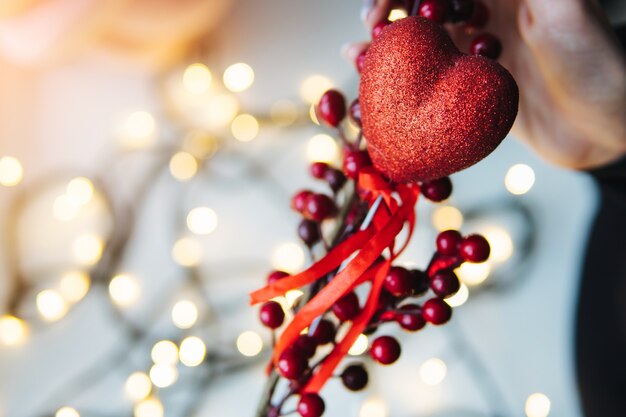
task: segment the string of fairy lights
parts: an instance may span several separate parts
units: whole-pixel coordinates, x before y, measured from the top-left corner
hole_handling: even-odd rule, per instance
[[[254,329],[242,329],[225,354],[207,345],[208,335],[217,329],[210,327],[216,319],[209,300],[201,295],[208,283],[199,266],[203,258],[202,238],[211,235],[222,224],[215,209],[204,205],[193,207],[171,221],[183,231],[171,246],[171,259],[185,271],[183,282],[166,301],[155,302],[155,311],[169,315],[170,324],[178,331],[167,338],[157,339],[151,329],[142,327],[125,317],[124,311],[138,303],[145,296],[139,276],[118,269],[141,205],[137,200],[125,205],[112,198],[116,179],[107,177],[108,168],[91,177],[77,176],[61,181],[31,178],[28,170],[16,156],[0,154],[0,188],[20,190],[9,201],[9,223],[16,224],[34,198],[45,192],[51,221],[62,225],[89,219],[99,224],[74,236],[70,243],[70,267],[60,271],[42,287],[27,278],[29,272],[23,270],[16,252],[9,258],[11,287],[5,314],[0,317],[0,345],[15,349],[28,343],[32,334],[63,319],[96,288],[106,289],[93,295],[108,297],[113,315],[130,334],[129,342],[110,354],[112,364],[129,348],[141,348],[149,364],[145,369],[129,369],[123,389],[131,405],[129,409],[117,414],[138,417],[193,416],[202,395],[175,410],[170,410],[164,400],[171,389],[180,384],[184,369],[199,369],[199,376],[193,383],[198,392],[209,389],[212,382],[221,375],[261,363],[269,346],[264,334]],[[118,152],[115,156],[144,152],[158,157],[134,195],[138,199],[158,183],[158,173],[165,172],[182,187],[203,175],[211,175],[204,167],[233,141],[244,143],[254,141],[264,127],[295,128],[311,121],[318,124],[313,104],[334,83],[324,75],[316,74],[305,79],[300,86],[301,101],[280,99],[265,115],[251,114],[241,111],[237,94],[249,89],[255,81],[254,69],[244,63],[236,63],[224,69],[220,82],[206,64],[197,62],[169,74],[162,82],[169,123],[174,121],[176,141],[163,141],[162,120],[145,110],[128,113],[116,130]],[[533,245],[533,214],[523,200],[536,181],[533,169],[524,163],[510,166],[504,178],[504,186],[513,197],[483,206],[460,208],[447,202],[435,206],[429,214],[432,232],[472,225],[489,240],[492,250],[490,261],[482,264],[464,264],[457,271],[462,283],[460,292],[445,301],[455,308],[489,291],[505,291],[520,283],[521,269],[530,261]],[[63,404],[54,404],[60,397],[55,395],[40,415],[60,417],[88,417],[91,413],[73,405],[86,385],[102,380],[112,368],[103,366],[88,369],[61,391]],[[272,267],[290,272],[301,270],[305,265],[307,257],[302,245],[293,241],[277,244],[270,256]],[[336,139],[324,132],[310,138],[306,145],[307,161],[336,162],[341,151]],[[447,378],[448,363],[434,356],[419,366],[419,378],[427,385],[438,386]],[[528,395],[525,407],[526,417],[548,417],[551,407],[549,398],[543,392]],[[383,399],[374,395],[364,400],[359,409],[359,417],[387,417],[390,411]],[[486,221],[498,210],[522,218],[525,233],[514,235],[505,225]],[[348,353],[353,356],[365,354],[369,344],[367,336],[361,335]],[[277,299],[288,312],[302,292],[294,290]],[[8,230],[6,240],[7,248],[18,247],[19,230]],[[463,340],[458,326],[440,330]],[[476,385],[489,384],[485,377],[475,372]],[[391,20],[404,17],[403,10],[393,10]],[[281,187],[268,176],[268,187]],[[288,195],[283,189],[284,201],[288,201]]]

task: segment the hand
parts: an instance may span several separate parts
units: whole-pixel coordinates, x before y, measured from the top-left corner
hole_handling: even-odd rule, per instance
[[[545,159],[564,167],[580,169],[589,169],[607,164],[626,154],[626,59],[605,16],[595,0],[483,0],[489,9],[491,17],[485,30],[499,37],[503,44],[503,53],[499,62],[512,73],[520,88],[520,103],[519,114],[512,131],[513,135],[523,140]],[[364,0],[364,22],[369,29],[385,18],[394,4],[392,0]],[[471,38],[461,26],[447,26],[457,46],[466,53]],[[344,53],[352,61],[368,44],[362,43],[349,46]]]

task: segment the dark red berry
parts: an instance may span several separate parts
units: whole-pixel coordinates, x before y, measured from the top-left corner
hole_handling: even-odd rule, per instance
[[[385,279],[384,284],[384,288],[390,293],[395,296],[403,296],[408,295],[411,293],[413,286],[413,282],[411,274],[408,270],[402,267],[392,267],[389,271]]]
[[[337,127],[346,115],[346,103],[343,94],[335,90],[332,89],[325,92],[320,99],[317,110],[318,117],[327,124],[332,127]]]
[[[423,195],[428,199],[434,202],[440,202],[449,198],[452,192],[452,184],[448,176],[443,178],[432,180],[428,180],[421,183],[420,188]]]
[[[300,334],[293,344],[293,349],[300,351],[305,355],[308,359],[314,356],[317,348],[317,344],[315,339],[311,336],[304,334]]]
[[[363,50],[357,57],[355,61],[355,65],[358,72],[361,73],[364,67],[366,58],[366,54],[367,50]]]
[[[344,369],[340,376],[342,380],[343,385],[348,389],[352,391],[359,391],[366,387],[368,383],[369,377],[367,372],[363,365],[359,364],[354,364],[349,366]]]
[[[306,218],[319,222],[334,216],[337,212],[337,208],[335,202],[329,197],[323,194],[310,194],[305,202],[304,214]]]
[[[336,317],[341,321],[348,321],[354,319],[360,312],[360,308],[359,301],[357,296],[354,292],[350,292],[335,302],[336,303],[332,306],[332,310]]]
[[[313,331],[312,336],[315,340],[318,345],[324,345],[335,341],[336,329],[334,324],[330,321],[325,319],[321,319]]]
[[[381,336],[373,341],[370,350],[370,355],[375,361],[385,365],[393,363],[400,357],[401,351],[401,347],[397,340],[390,336]]]
[[[272,301],[268,301],[262,305],[260,311],[259,315],[261,323],[267,327],[273,329],[280,327],[283,323],[285,316],[284,311],[282,307],[278,302]]]
[[[388,292],[385,288],[383,288],[380,293],[378,300],[377,307],[378,310],[385,310],[395,303],[396,299],[393,295]]]
[[[282,271],[278,270],[277,270],[270,272],[267,277],[267,284],[271,284],[283,278],[290,276],[287,272]]]
[[[306,393],[301,395],[299,402],[297,406],[297,410],[301,417],[320,417],[324,413],[325,409],[325,405],[323,400],[318,394],[312,393]]]
[[[449,0],[448,17],[449,21],[456,23],[461,22],[465,22],[469,20],[473,14],[474,10],[474,0]]]
[[[458,255],[459,247],[463,239],[461,235],[458,231],[454,230],[446,230],[439,234],[436,240],[437,252],[442,255],[449,256],[453,256]]]
[[[311,247],[320,241],[320,231],[319,224],[312,220],[305,219],[301,221],[298,227],[298,235],[303,242],[309,247]]]
[[[420,306],[416,304],[408,304],[401,307],[400,306],[400,310],[406,311],[401,313],[397,313],[395,317],[395,321],[405,330],[410,331],[416,331],[421,329],[425,326],[426,322],[422,316],[422,310]]]
[[[428,291],[429,287],[429,278],[427,274],[423,271],[418,269],[414,269],[410,271],[412,275],[413,279],[413,288],[412,295],[417,296],[422,295]]]
[[[452,308],[443,300],[439,298],[432,298],[425,302],[422,308],[422,316],[426,321],[435,325],[441,325],[449,321],[452,315]]]
[[[487,240],[482,235],[471,235],[462,240],[460,247],[460,254],[465,261],[476,263],[484,262],[489,258],[490,252],[490,246]]]
[[[472,42],[470,48],[470,53],[474,55],[479,55],[496,60],[500,57],[502,50],[502,45],[499,39],[493,35],[488,33],[484,33],[475,37]]]
[[[323,162],[315,162],[310,165],[310,172],[313,177],[319,179],[323,179],[325,174],[330,168],[328,164]]]
[[[346,153],[343,163],[343,171],[346,175],[348,177],[355,180],[358,179],[358,175],[360,170],[365,167],[371,165],[371,160],[367,151],[351,151]]]
[[[387,20],[383,20],[375,25],[371,32],[372,38],[372,39],[376,39],[382,32],[391,22]]]
[[[429,20],[442,24],[445,22],[447,15],[447,5],[445,0],[423,0],[419,8],[419,15]]]
[[[346,183],[347,179],[343,172],[337,169],[331,168],[325,173],[324,178],[327,182],[332,190],[335,192],[339,191]]]
[[[313,192],[309,190],[301,190],[294,195],[291,200],[291,207],[292,209],[301,213],[305,210],[306,202],[307,198],[313,194]]]
[[[489,10],[485,4],[479,0],[475,0],[472,14],[466,24],[466,28],[470,30],[479,29],[485,27],[489,19],[490,15]]]
[[[299,351],[294,349],[285,349],[280,355],[277,364],[278,372],[284,377],[288,379],[297,379],[303,375],[308,366],[306,355]]]
[[[358,99],[356,99],[351,103],[349,112],[351,120],[358,126],[361,127],[361,116],[360,103]]]
[[[458,278],[455,273],[449,270],[443,270],[436,273],[431,279],[430,286],[433,291],[438,297],[445,298],[451,296],[457,292],[460,287],[460,283]]]

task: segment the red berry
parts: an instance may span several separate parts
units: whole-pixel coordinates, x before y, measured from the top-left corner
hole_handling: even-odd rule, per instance
[[[325,409],[325,405],[323,400],[318,394],[312,393],[306,393],[301,395],[299,402],[297,406],[297,410],[301,417],[320,417],[324,413]]]
[[[320,320],[312,334],[312,336],[315,340],[318,345],[324,345],[332,342],[335,340],[336,330],[335,325],[331,321],[324,319]]]
[[[466,28],[471,30],[485,27],[489,19],[490,15],[489,10],[485,4],[478,0],[474,2],[473,12],[466,24]]]
[[[460,254],[465,261],[476,263],[484,262],[489,258],[490,252],[490,246],[487,240],[483,236],[477,235],[471,235],[462,240],[460,247]]]
[[[431,279],[430,286],[433,291],[438,297],[445,298],[450,296],[454,294],[458,291],[460,287],[460,283],[458,278],[454,272],[447,270],[443,270],[436,273]]]
[[[447,15],[447,3],[443,0],[423,0],[419,8],[419,15],[429,20],[442,24],[445,22]]]
[[[429,288],[429,278],[425,272],[414,268],[411,272],[413,279],[413,289],[412,294],[415,296],[423,295]]]
[[[444,177],[439,179],[423,181],[420,186],[420,189],[423,195],[428,199],[434,202],[440,202],[449,198],[452,192],[452,184],[449,177]]]
[[[305,210],[306,202],[307,198],[313,194],[313,192],[309,190],[301,190],[294,195],[291,200],[291,208],[296,211],[301,213]]]
[[[474,11],[474,0],[449,0],[449,13],[448,17],[451,22],[455,23],[467,21],[470,19]]]
[[[358,72],[361,73],[364,67],[366,58],[366,54],[367,50],[363,50],[357,57],[355,61],[355,65]]]
[[[303,353],[294,349],[287,349],[281,353],[278,360],[277,365],[278,372],[284,377],[288,379],[297,379],[302,376],[308,367],[307,358]]]
[[[262,324],[269,328],[274,329],[280,327],[283,323],[285,316],[284,311],[282,307],[278,302],[272,301],[268,301],[262,305],[260,310],[259,317]]]
[[[397,313],[394,320],[405,330],[410,331],[416,331],[421,329],[425,326],[426,322],[422,316],[422,310],[420,306],[415,304],[408,304],[399,308],[407,312]]]
[[[375,361],[385,365],[393,363],[400,357],[401,351],[400,345],[396,339],[390,336],[381,336],[374,340],[370,349],[370,355]]]
[[[366,387],[369,377],[367,372],[363,365],[359,364],[354,364],[349,366],[344,369],[340,376],[342,380],[343,385],[348,389],[352,391],[359,391]]]
[[[449,256],[453,256],[458,254],[459,247],[463,239],[461,235],[458,231],[454,230],[446,230],[439,234],[436,240],[437,251],[442,255]]]
[[[281,279],[289,276],[290,275],[286,272],[278,270],[277,270],[270,272],[267,277],[267,284],[271,284]]]
[[[384,288],[390,293],[395,296],[402,296],[409,295],[413,288],[413,281],[411,273],[406,269],[402,267],[392,267],[389,271],[384,282]]]
[[[305,334],[300,334],[292,345],[293,349],[297,350],[303,353],[308,359],[314,356],[317,348],[317,343],[313,337]]]
[[[493,35],[488,33],[484,33],[475,37],[472,42],[470,48],[470,53],[474,55],[478,55],[493,59],[494,61],[500,57],[502,50],[502,45],[499,39]]]
[[[334,216],[337,212],[337,208],[335,202],[329,197],[323,194],[311,194],[306,198],[305,205],[304,214],[306,218],[319,222]]]
[[[350,292],[335,302],[336,303],[332,306],[332,310],[336,317],[341,321],[348,321],[354,319],[361,311],[358,298],[354,292]]]
[[[384,29],[391,23],[387,20],[383,20],[375,25],[371,32],[372,38],[373,39],[374,39],[378,38]]]
[[[325,173],[324,178],[327,182],[332,190],[335,192],[339,191],[345,184],[347,180],[345,176],[342,171],[335,169],[331,168]]]
[[[340,92],[331,89],[325,92],[320,99],[317,110],[318,117],[327,124],[332,127],[337,127],[346,115],[346,105],[344,96]]]
[[[360,103],[358,99],[356,99],[351,103],[349,112],[351,120],[358,126],[361,127],[361,116]]]
[[[360,170],[365,167],[371,165],[371,160],[367,151],[350,151],[346,153],[343,163],[343,171],[346,175],[348,177],[354,180],[358,179],[358,175]]]
[[[310,165],[310,172],[313,177],[319,179],[323,179],[325,174],[330,168],[328,164],[323,162],[315,162]]]
[[[441,325],[449,321],[452,315],[452,308],[443,300],[439,298],[432,298],[425,302],[422,308],[422,316],[426,321],[435,325]]]
[[[316,221],[304,219],[301,222],[298,227],[298,235],[303,242],[309,247],[311,247],[321,240],[319,225]]]

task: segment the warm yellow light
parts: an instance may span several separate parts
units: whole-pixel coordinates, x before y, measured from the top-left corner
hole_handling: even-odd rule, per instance
[[[236,343],[238,351],[243,355],[249,357],[253,357],[258,355],[262,351],[263,345],[263,341],[260,335],[253,331],[245,331],[238,336]]]
[[[121,127],[120,138],[121,143],[125,148],[134,149],[141,149],[152,145],[155,139],[157,127],[154,117],[149,113],[145,111],[138,111],[129,115]]]
[[[446,303],[452,307],[457,307],[465,304],[469,297],[469,289],[465,283],[461,283],[459,290],[453,296],[449,297],[444,300]]]
[[[273,104],[270,110],[270,116],[273,123],[281,127],[286,127],[291,125],[297,120],[298,116],[298,109],[296,105],[291,101],[287,100],[280,100]]]
[[[178,377],[178,370],[175,366],[171,365],[161,364],[155,364],[150,368],[149,375],[152,382],[155,386],[160,388],[164,388],[168,387],[172,385],[177,381]]]
[[[206,235],[212,233],[217,228],[218,222],[218,217],[214,210],[208,207],[198,207],[193,209],[189,212],[186,220],[188,228],[192,233],[200,235]]]
[[[80,417],[80,416],[79,412],[75,409],[71,407],[66,406],[57,410],[56,414],[55,412],[55,417]]]
[[[196,158],[192,155],[186,152],[182,151],[173,155],[169,163],[169,169],[172,176],[176,179],[180,181],[187,181],[195,176],[197,172],[198,168],[198,164]]]
[[[254,116],[247,114],[242,114],[234,118],[232,122],[231,127],[231,131],[234,137],[238,140],[242,142],[248,142],[254,139],[258,135],[259,131],[259,124],[257,120]]]
[[[408,15],[405,9],[392,9],[388,17],[388,20],[392,22],[405,18]]]
[[[300,94],[303,100],[308,103],[313,103],[317,104],[321,96],[329,89],[333,87],[333,83],[326,77],[318,74],[307,77],[302,83],[300,89]]]
[[[466,262],[456,269],[457,274],[461,280],[463,282],[469,286],[475,286],[479,285],[485,281],[488,277],[491,271],[490,263],[468,263]]]
[[[192,327],[196,322],[198,318],[198,309],[196,305],[192,301],[186,300],[179,301],[173,306],[171,314],[172,320],[176,327],[183,329],[188,329]]]
[[[419,371],[420,377],[425,384],[430,385],[437,385],[441,383],[445,378],[447,374],[447,367],[445,363],[441,359],[437,358],[431,358],[424,362],[420,367]]]
[[[297,244],[291,242],[287,242],[277,246],[272,255],[272,264],[276,270],[280,270],[292,273],[302,268],[305,261],[305,254],[301,247]]]
[[[369,346],[369,341],[367,336],[363,334],[360,334],[355,341],[351,348],[350,348],[348,353],[353,356],[358,356],[366,352]]]
[[[546,417],[549,415],[551,407],[551,401],[545,394],[541,393],[535,393],[530,395],[527,399],[525,406],[526,417]]]
[[[293,307],[296,302],[299,298],[303,296],[303,292],[299,290],[290,290],[286,292],[285,297],[287,304],[289,308]]]
[[[80,212],[81,206],[77,204],[70,198],[65,194],[56,198],[53,204],[53,214],[55,218],[59,221],[65,222],[70,221],[74,219],[78,216]]]
[[[507,260],[512,256],[514,245],[510,235],[504,228],[497,226],[490,226],[480,233],[489,241],[491,249],[489,260],[495,262],[503,262]]]
[[[13,346],[22,344],[26,338],[28,331],[24,321],[12,315],[5,315],[0,318],[0,343],[7,346]]]
[[[4,157],[0,158],[0,185],[4,186],[9,187],[17,185],[22,181],[23,177],[23,169],[21,164],[16,158],[9,156]]]
[[[206,65],[199,63],[195,63],[188,66],[185,70],[183,76],[183,84],[186,90],[193,94],[202,94],[208,91],[212,82],[212,76],[210,70]]]
[[[176,263],[182,266],[189,267],[197,265],[202,260],[202,249],[198,241],[189,237],[185,237],[178,240],[174,245],[172,249],[172,257]]]
[[[253,84],[255,76],[253,69],[248,65],[244,63],[237,63],[228,67],[224,72],[223,77],[223,81],[226,88],[233,92],[241,92],[246,90]]]
[[[134,417],[163,417],[164,413],[163,407],[161,402],[156,398],[148,398],[142,401],[141,401],[135,405],[134,410]]]
[[[518,195],[526,194],[533,186],[535,182],[535,175],[534,171],[530,166],[523,164],[515,164],[508,170],[504,180],[506,189],[513,194]]]
[[[216,127],[223,127],[229,124],[237,114],[239,110],[239,105],[236,98],[227,94],[220,94],[211,97],[206,108],[206,119],[211,126]]]
[[[86,273],[78,271],[72,271],[63,275],[59,284],[60,295],[67,301],[73,303],[80,301],[87,293],[90,287],[90,278]]]
[[[78,177],[71,180],[66,187],[66,196],[72,204],[80,206],[88,203],[92,199],[94,192],[94,187],[92,182],[88,178],[82,177]]]
[[[186,338],[181,342],[180,349],[180,361],[186,366],[190,367],[194,367],[199,365],[203,362],[206,355],[206,345],[200,338],[191,336]]]
[[[307,144],[307,157],[310,162],[324,162],[328,163],[333,161],[337,158],[339,149],[335,140],[327,134],[319,134],[312,137]]]
[[[86,266],[92,266],[100,260],[102,253],[104,244],[101,238],[95,235],[87,234],[78,237],[73,243],[73,254],[76,261],[80,264]]]
[[[151,351],[151,358],[155,364],[170,365],[174,365],[178,360],[178,349],[177,345],[173,342],[169,340],[163,340],[156,343],[153,347]]]
[[[359,417],[388,417],[388,409],[385,403],[382,399],[375,397],[367,399],[363,402],[360,408],[359,413]]]
[[[59,320],[66,315],[68,308],[67,304],[58,292],[54,290],[46,289],[37,294],[36,301],[36,305],[39,313],[44,320],[51,322]]]
[[[309,116],[312,122],[317,125],[319,126],[320,124],[320,122],[317,116],[316,105],[317,104],[311,104],[310,108],[309,109]]]
[[[127,307],[135,303],[140,298],[141,289],[135,277],[127,274],[120,274],[113,277],[109,284],[109,293],[112,300],[116,305],[123,307]]]
[[[217,150],[218,146],[218,142],[215,137],[205,132],[199,131],[191,131],[185,138],[183,148],[189,153],[196,158],[202,159],[206,159],[212,156]]]
[[[129,376],[125,383],[125,391],[127,395],[131,400],[135,401],[139,401],[145,399],[150,393],[152,389],[152,384],[150,379],[146,373],[142,372],[135,372]]]
[[[437,231],[441,231],[453,229],[458,229],[462,226],[463,222],[463,216],[461,212],[456,207],[450,206],[442,206],[435,209],[432,215],[432,222],[434,226]]]

